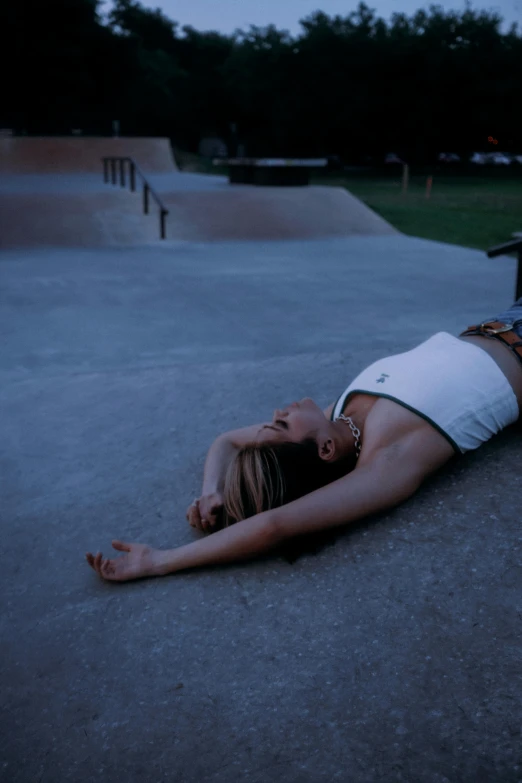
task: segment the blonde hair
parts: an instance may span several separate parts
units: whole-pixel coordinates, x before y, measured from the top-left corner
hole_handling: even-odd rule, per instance
[[[299,443],[288,442],[275,445],[247,446],[239,450],[226,471],[223,495],[223,527],[227,526],[273,508],[279,507],[313,491],[347,474],[353,467],[353,460],[349,458],[333,462],[326,462],[319,456],[316,442],[312,437]]]

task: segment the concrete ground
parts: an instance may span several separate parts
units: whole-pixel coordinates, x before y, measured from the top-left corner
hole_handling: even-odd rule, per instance
[[[103,583],[84,561],[85,551],[109,551],[113,536],[166,548],[182,545],[201,536],[185,522],[185,509],[200,492],[205,454],[217,433],[270,418],[274,409],[307,395],[326,408],[365,365],[386,354],[408,349],[440,329],[455,332],[506,307],[513,297],[515,261],[438,243],[395,235],[303,242],[175,243],[130,249],[5,251],[0,257],[2,350],[0,354],[2,567],[0,777],[2,783],[200,783],[320,783],[516,783],[522,781],[522,586],[520,492],[521,431],[516,426],[447,466],[400,509],[337,531],[313,551],[294,560],[276,552],[252,561],[125,584]]]

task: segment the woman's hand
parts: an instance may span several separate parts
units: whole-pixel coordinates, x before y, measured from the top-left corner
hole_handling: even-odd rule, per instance
[[[202,531],[207,532],[217,528],[220,520],[220,516],[223,509],[223,496],[219,491],[211,494],[205,495],[200,498],[195,500],[187,510],[186,517],[190,525]]]
[[[86,559],[91,566],[102,578],[112,581],[126,581],[142,577],[161,575],[161,564],[160,559],[161,551],[142,544],[127,543],[117,540],[112,540],[113,549],[126,553],[122,556],[113,559],[103,558],[100,552],[95,556],[90,553],[86,553]]]

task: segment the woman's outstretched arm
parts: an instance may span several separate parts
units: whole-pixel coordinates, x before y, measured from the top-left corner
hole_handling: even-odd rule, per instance
[[[100,552],[95,557],[90,553],[86,554],[87,561],[101,577],[111,581],[123,581],[150,576],[160,576],[195,567],[218,564],[252,558],[269,550],[277,545],[279,538],[272,511],[267,511],[232,525],[195,542],[171,550],[157,550],[142,544],[133,544],[115,540],[112,544],[114,548],[125,553],[122,557],[111,559],[104,558]]]
[[[349,475],[281,507],[260,514],[232,525],[198,541],[170,550],[155,550],[143,545],[114,542],[115,548],[125,552],[124,556],[112,560],[104,559],[99,552],[95,559],[91,554],[87,555],[88,563],[104,578],[115,581],[123,581],[143,576],[159,576],[191,568],[249,559],[270,550],[288,538],[342,525],[388,509],[408,499],[417,490],[426,474],[426,470],[419,469],[419,463],[408,460],[393,447],[384,450],[371,462],[359,466]]]

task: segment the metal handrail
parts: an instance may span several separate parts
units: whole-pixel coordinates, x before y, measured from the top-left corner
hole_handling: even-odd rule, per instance
[[[102,156],[104,183],[111,181],[113,185],[117,185],[117,164],[118,164],[120,184],[121,188],[126,186],[126,177],[125,164],[129,163],[129,185],[132,192],[136,191],[136,173],[141,177],[143,185],[143,208],[144,214],[149,214],[149,195],[152,195],[159,207],[160,213],[160,235],[161,239],[166,239],[166,217],[169,213],[159,196],[150,185],[145,175],[133,158],[128,156]],[[109,178],[109,164],[110,166],[110,179]]]
[[[493,258],[499,255],[506,255],[510,253],[517,252],[518,258],[516,282],[515,299],[518,300],[522,295],[522,238],[518,238],[491,248],[486,253],[489,258]]]

